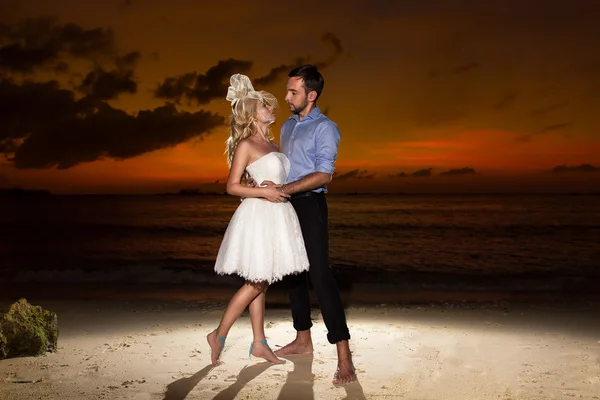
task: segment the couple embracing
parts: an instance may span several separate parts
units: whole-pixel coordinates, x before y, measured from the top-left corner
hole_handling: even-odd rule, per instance
[[[228,332],[244,310],[248,306],[253,334],[250,353],[273,363],[284,363],[280,356],[313,353],[308,282],[312,283],[328,333],[326,339],[337,347],[338,362],[333,384],[344,384],[356,380],[349,344],[350,337],[340,293],[329,265],[328,236],[328,210],[325,195],[334,170],[340,136],[337,125],[321,112],[316,104],[324,86],[323,77],[314,65],[303,65],[289,72],[285,99],[292,114],[281,128],[280,147],[273,140],[269,128],[275,119],[274,110],[277,106],[277,98],[268,92],[254,90],[249,78],[240,74],[232,75],[227,97],[232,106],[226,150],[230,169],[226,193],[243,198],[228,225],[216,260],[215,271],[220,274],[237,274],[246,281],[231,299],[217,328],[207,336],[213,365],[218,365]],[[291,343],[273,352],[266,341],[264,328],[265,294],[269,284],[284,279],[288,291],[296,337]]]

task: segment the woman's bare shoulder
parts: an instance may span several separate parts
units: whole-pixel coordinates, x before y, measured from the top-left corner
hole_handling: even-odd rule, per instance
[[[251,151],[254,149],[254,144],[247,138],[240,141],[237,146],[236,151],[242,151],[246,152]]]

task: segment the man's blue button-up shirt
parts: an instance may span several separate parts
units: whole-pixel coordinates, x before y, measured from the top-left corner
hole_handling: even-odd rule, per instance
[[[290,159],[291,167],[286,183],[294,182],[314,172],[321,172],[329,174],[333,174],[338,153],[338,147],[341,135],[337,125],[321,112],[319,107],[315,107],[308,115],[301,120],[297,114],[293,114],[281,127],[280,143],[282,151]],[[327,191],[326,185],[313,190],[317,192]]]

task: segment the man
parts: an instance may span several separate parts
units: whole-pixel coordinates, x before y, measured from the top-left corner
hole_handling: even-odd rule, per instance
[[[324,83],[323,77],[314,65],[303,65],[289,72],[285,99],[293,115],[282,125],[280,141],[281,149],[291,161],[291,168],[286,184],[279,189],[291,196],[290,200],[298,215],[310,264],[308,273],[317,296],[324,322],[328,330],[327,338],[329,342],[337,345],[338,365],[333,381],[334,384],[344,384],[356,380],[349,344],[350,337],[340,293],[329,265],[328,232],[328,210],[325,195],[327,191],[326,184],[330,182],[334,171],[334,164],[337,157],[340,134],[337,125],[322,113],[316,103],[323,89]],[[313,354],[313,346],[311,332],[310,302],[307,275],[303,274],[288,277],[290,301],[294,326],[297,332],[295,340],[275,352],[279,357],[294,354]]]

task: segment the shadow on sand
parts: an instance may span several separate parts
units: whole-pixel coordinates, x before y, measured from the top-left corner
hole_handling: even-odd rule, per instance
[[[234,399],[241,390],[247,383],[251,381],[257,377],[262,373],[275,364],[266,361],[260,363],[245,367],[241,370],[237,377],[237,380],[227,388],[223,390],[214,397],[213,400],[230,400]]]
[[[313,356],[297,355],[291,355],[282,357],[293,363],[294,369],[288,373],[286,381],[282,387],[281,391],[277,399],[280,400],[297,399],[314,400],[314,391],[313,389],[315,376],[312,372],[312,367],[314,358]]]
[[[289,356],[281,357],[288,360],[294,364],[294,370],[289,372],[286,380],[277,399],[280,400],[314,400],[314,384],[315,376],[312,371],[314,356],[295,355],[297,356]],[[358,380],[350,384],[338,386],[336,387],[343,387],[346,391],[346,395],[345,399],[350,400],[367,400],[362,388]]]
[[[289,372],[278,396],[277,400],[314,400],[314,384],[315,376],[312,371],[314,356],[287,356],[286,359],[294,365],[293,370]],[[216,395],[213,400],[233,400],[247,384],[275,364],[268,362],[262,362],[250,366],[244,367],[238,375],[236,381]],[[184,400],[188,395],[208,374],[214,367],[210,364],[204,368],[188,378],[182,378],[168,385],[163,400]],[[346,392],[345,400],[367,400],[362,388],[358,381],[342,386]]]
[[[346,397],[342,400],[368,400],[364,393],[363,389],[358,380],[354,382],[350,383],[342,386],[346,392]]]
[[[165,393],[163,400],[184,400],[187,396],[194,388],[214,367],[211,363],[205,367],[190,377],[180,379],[169,384]]]

